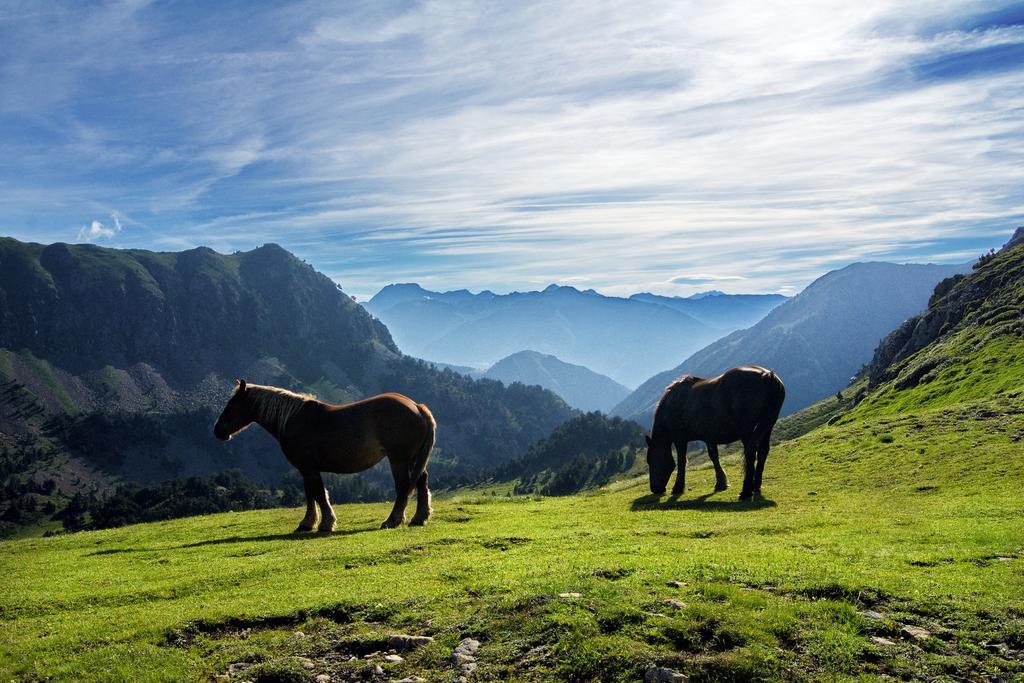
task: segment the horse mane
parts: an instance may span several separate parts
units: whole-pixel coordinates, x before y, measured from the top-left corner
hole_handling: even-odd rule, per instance
[[[680,386],[692,384],[702,379],[690,374],[686,374],[679,377],[671,382],[665,389],[655,406],[655,421],[657,421],[657,416],[666,398],[673,390]]]
[[[249,403],[256,415],[256,421],[265,427],[272,429],[278,434],[282,433],[289,419],[309,401],[317,401],[316,395],[308,393],[298,393],[277,387],[249,384],[246,388],[246,395]]]

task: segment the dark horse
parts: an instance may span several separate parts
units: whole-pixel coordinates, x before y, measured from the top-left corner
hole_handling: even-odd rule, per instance
[[[741,501],[760,494],[763,469],[769,450],[769,440],[785,398],[785,387],[774,371],[756,366],[743,366],[731,369],[712,379],[684,376],[669,385],[656,407],[651,435],[646,437],[651,492],[658,495],[663,494],[676,463],[672,456],[672,445],[676,448],[679,469],[672,493],[677,496],[685,491],[686,452],[688,441],[704,441],[716,474],[716,492],[728,489],[728,480],[720,464],[717,446],[740,440],[744,445],[745,470]]]
[[[295,532],[312,530],[317,521],[317,504],[321,514],[318,531],[333,531],[336,520],[320,472],[352,473],[366,470],[387,456],[395,484],[396,498],[393,509],[380,528],[395,528],[405,522],[405,509],[413,489],[417,489],[417,508],[410,525],[424,525],[431,513],[427,463],[435,438],[436,422],[426,406],[397,393],[389,393],[341,406],[323,403],[312,397],[269,386],[249,385],[243,380],[237,380],[237,387],[214,427],[215,437],[225,441],[255,421],[277,439],[286,458],[302,474],[307,502],[306,513]]]

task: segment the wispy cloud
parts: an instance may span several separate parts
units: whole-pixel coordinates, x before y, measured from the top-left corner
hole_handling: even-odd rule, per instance
[[[948,260],[997,245],[1024,217],[1024,26],[1000,3],[824,2],[807,4],[636,2],[578,3],[296,3],[268,11],[207,4],[186,11],[148,4],[75,5],[0,19],[0,146],[6,151],[0,179],[4,231],[36,240],[58,239],[78,218],[117,208],[135,221],[117,241],[134,246],[205,244],[235,250],[273,240],[293,249],[361,296],[390,281],[419,280],[430,286],[509,290],[551,281],[579,281],[612,294],[646,290],[685,294],[710,284],[738,291],[793,291],[824,271],[859,259]],[[79,239],[103,239],[112,227],[83,226]]]
[[[742,276],[730,275],[694,274],[674,276],[669,281],[671,284],[697,286],[701,286],[711,283],[716,283],[745,280],[746,278]]]
[[[113,214],[111,217],[111,224],[109,227],[98,220],[93,220],[87,225],[81,226],[77,235],[77,241],[82,242],[93,242],[114,237],[122,231],[122,225],[117,215]]]

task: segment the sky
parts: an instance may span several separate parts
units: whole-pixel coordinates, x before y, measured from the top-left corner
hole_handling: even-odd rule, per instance
[[[274,241],[297,254],[361,299],[390,282],[418,282],[431,289],[530,290],[555,282],[620,295],[641,291],[683,295],[705,290],[795,293],[824,272],[860,260],[963,262],[1003,243],[1024,218],[1024,2],[752,2],[594,2],[152,2],[0,2],[0,234],[38,242],[89,242],[106,246],[178,250],[204,245],[226,253]]]

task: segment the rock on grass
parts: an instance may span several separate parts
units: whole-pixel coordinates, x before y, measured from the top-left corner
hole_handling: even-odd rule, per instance
[[[651,666],[646,670],[644,679],[645,683],[688,683],[690,677],[665,667]]]

